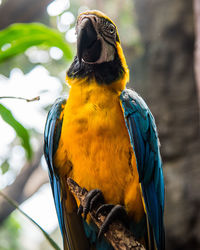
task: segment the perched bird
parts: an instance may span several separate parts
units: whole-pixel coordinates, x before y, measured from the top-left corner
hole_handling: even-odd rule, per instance
[[[126,88],[129,78],[129,72],[120,42],[119,36],[115,23],[100,11],[92,10],[79,14],[76,25],[77,41],[77,53],[67,73],[66,81],[71,86],[68,99],[59,98],[49,112],[46,123],[44,138],[44,151],[49,171],[49,175],[59,223],[63,239],[64,249],[76,250],[89,249],[113,249],[104,238],[100,240],[97,235],[101,236],[107,230],[110,223],[117,218],[124,220],[137,239],[143,243],[147,249],[154,249],[163,250],[165,247],[163,217],[164,209],[164,184],[158,136],[154,118],[143,99],[134,91]],[[88,191],[86,207],[82,207],[69,191],[66,181],[69,176]],[[87,214],[100,200],[104,203],[99,210],[108,213],[106,221],[102,226],[99,232]]]

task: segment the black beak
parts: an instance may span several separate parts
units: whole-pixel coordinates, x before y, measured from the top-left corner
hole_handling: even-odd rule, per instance
[[[97,61],[100,55],[100,51],[95,51],[96,49],[96,44],[98,44],[101,42],[97,40],[97,34],[90,19],[86,17],[86,18],[83,19],[79,25],[77,39],[77,56],[80,63],[81,63],[82,59],[83,58],[85,62],[93,62]]]

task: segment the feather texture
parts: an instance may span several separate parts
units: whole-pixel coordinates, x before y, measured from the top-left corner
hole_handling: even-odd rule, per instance
[[[60,137],[63,119],[63,110],[66,103],[66,100],[62,98],[59,98],[52,107],[48,115],[45,128],[44,137],[44,152],[48,167],[49,176],[56,210],[58,218],[60,228],[63,240],[64,250],[73,250],[77,249],[84,250],[89,250],[89,244],[85,235],[84,231],[81,217],[77,215],[77,208],[76,203],[73,197],[67,188],[65,180],[57,173],[57,169],[54,163],[54,155],[57,150]]]
[[[139,176],[139,180],[141,184],[144,201],[149,224],[149,228],[153,230],[153,234],[156,242],[157,249],[162,250],[164,249],[164,228],[163,224],[164,202],[164,182],[163,178],[162,165],[159,148],[159,143],[157,131],[154,118],[146,104],[142,98],[135,92],[126,88],[122,93],[120,97],[124,113],[124,115],[130,138],[132,146],[135,152],[136,156],[137,165]]]
[[[51,186],[53,194],[56,210],[61,231],[61,232],[63,236],[64,230],[64,224],[62,208],[61,202],[61,196],[60,183],[59,176],[55,174],[53,162],[53,156],[57,148],[59,139],[57,139],[57,141],[54,140],[56,134],[58,138],[60,134],[60,128],[59,131],[55,131],[56,126],[59,122],[63,123],[60,121],[61,105],[66,103],[65,102],[67,101],[62,98],[59,98],[52,107],[48,115],[46,122],[44,134],[44,152],[45,156],[48,166],[48,170],[50,181]]]

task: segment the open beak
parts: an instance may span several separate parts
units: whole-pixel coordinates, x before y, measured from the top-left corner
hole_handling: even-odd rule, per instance
[[[100,40],[97,40],[97,34],[93,26],[92,22],[89,17],[84,17],[78,25],[77,30],[77,56],[80,63],[81,63],[82,60],[87,63],[93,63],[97,61],[99,59],[101,51],[101,44]]]

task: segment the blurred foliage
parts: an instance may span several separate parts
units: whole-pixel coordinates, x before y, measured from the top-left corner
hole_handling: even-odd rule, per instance
[[[1,46],[0,55],[0,63],[11,57],[24,52],[29,48],[33,46],[44,45],[42,46],[52,47],[54,46],[60,48],[63,52],[64,55],[67,60],[72,60],[72,54],[71,50],[69,46],[65,41],[63,37],[60,33],[55,30],[48,27],[42,24],[36,23],[32,23],[30,24],[14,24],[5,29],[0,32],[0,48]]]
[[[59,63],[61,65],[65,64],[72,59],[72,50],[68,43],[65,40],[62,34],[57,31],[42,24],[38,23],[31,23],[29,24],[14,24],[5,29],[0,32],[0,62],[2,67],[6,70],[7,66],[5,66],[7,62],[13,68],[16,62],[20,59],[22,63],[22,68],[26,67],[26,63],[27,59],[24,53],[27,49],[32,48],[36,46],[45,50],[46,50],[52,47],[56,47],[63,51],[64,58],[56,62],[56,66],[53,62],[55,69]],[[11,215],[5,222],[0,229],[0,249],[3,250],[17,250],[22,248],[19,245],[18,241],[20,234],[20,228],[18,223],[14,219]],[[7,108],[4,105],[0,104],[0,115],[4,121],[14,129],[21,142],[21,144],[26,151],[27,159],[30,160],[32,156],[33,152],[30,141],[30,134],[28,130],[19,122],[15,118],[11,111]],[[22,213],[39,228],[53,248],[58,250],[60,249],[57,245],[51,238],[35,221],[22,211],[18,208]],[[7,158],[0,166],[2,174],[5,174],[9,169],[9,164]],[[28,68],[26,69],[30,70],[35,65],[29,62]],[[47,67],[54,67],[48,64]],[[18,62],[16,64],[19,68]],[[11,71],[9,67],[8,72]]]
[[[0,167],[1,169],[2,174],[5,174],[9,169],[9,164],[7,159],[5,160],[4,161],[1,165]]]
[[[22,145],[26,151],[27,157],[30,160],[32,156],[32,150],[30,142],[30,136],[28,130],[20,123],[14,118],[11,111],[1,104],[0,105],[0,114],[3,120],[13,128],[20,139]]]
[[[13,215],[10,215],[7,220],[1,225],[0,230],[0,250],[19,250],[21,249],[19,240],[20,232],[20,225]]]
[[[68,60],[72,60],[72,52],[70,46],[66,42],[61,34],[55,30],[48,27],[42,24],[38,23],[32,23],[28,24],[14,24],[5,29],[0,32],[0,63],[4,62],[8,59],[20,54],[24,53],[28,48],[35,46],[42,46],[45,48],[53,47],[53,46],[57,47],[63,51],[64,57]],[[26,151],[27,157],[30,160],[32,155],[32,150],[30,142],[30,136],[28,130],[14,118],[11,111],[1,104],[0,105],[0,114],[4,121],[10,125],[15,131],[18,137],[20,138],[22,145]],[[5,162],[1,167],[3,173],[7,172]]]
[[[53,249],[57,250],[61,250],[59,246],[57,244],[43,228],[34,220],[27,214],[22,210],[14,200],[10,198],[1,191],[0,190],[0,195],[5,199],[6,199],[8,203],[12,206],[13,206],[23,215],[39,229],[43,234],[46,239],[53,248]],[[12,231],[11,229],[10,231]],[[1,250],[1,247],[0,249]]]

